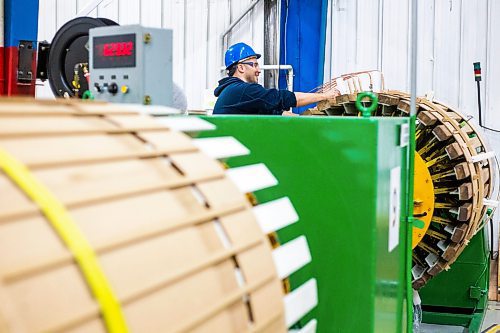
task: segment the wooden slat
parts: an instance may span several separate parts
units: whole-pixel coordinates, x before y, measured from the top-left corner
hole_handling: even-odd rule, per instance
[[[2,199],[0,201],[0,221],[4,220],[10,216],[15,215],[20,212],[25,212],[38,213],[38,206],[31,201],[28,197],[1,172],[0,173],[0,187]]]
[[[223,176],[224,172],[222,165],[213,159],[202,153],[198,152],[188,153],[179,154],[177,153],[169,155],[169,158],[174,165],[187,177],[201,177],[209,175],[212,176]]]
[[[89,117],[78,117],[63,115],[58,116],[45,116],[41,117],[27,116],[21,119],[18,117],[0,117],[0,135],[3,137],[16,135],[19,136],[38,134],[46,135],[52,133],[61,133],[58,135],[66,135],[73,132],[92,132],[109,130],[117,127],[116,126],[99,118]]]
[[[219,178],[223,175],[220,170],[209,171],[205,174],[199,173],[192,177],[180,175],[167,161],[161,159],[136,160],[108,163],[40,170],[34,172],[35,176],[49,188],[61,201],[66,207],[72,207],[113,200],[135,195],[188,185],[197,182]],[[34,214],[38,211],[37,207],[5,178],[0,177],[0,184],[9,196],[9,201],[0,201],[0,222]]]
[[[204,196],[208,204],[213,208],[218,208],[222,207],[226,205],[233,205],[236,203],[241,203],[244,196],[236,187],[232,182],[227,179],[219,179],[221,180],[216,180],[204,182],[196,185],[197,187]]]
[[[197,150],[185,135],[174,132],[165,132],[160,135],[147,133],[143,135],[162,139],[158,142],[153,142],[155,147],[148,146],[132,135],[99,135],[73,136],[67,137],[63,140],[59,137],[49,137],[18,139],[0,139],[0,145],[8,151],[15,152],[15,156],[26,165],[31,168],[54,166],[65,164],[86,163],[95,163],[101,161],[108,161],[155,155],[155,152],[166,154],[183,151],[193,151]]]
[[[77,112],[66,105],[54,105],[32,104],[20,105],[17,103],[13,103],[5,102],[0,104],[0,119],[6,115],[19,117],[28,116],[35,116],[42,115],[46,116],[55,115],[65,115],[69,113],[73,113]]]
[[[250,302],[253,310],[254,320],[255,324],[265,323],[276,318],[277,316],[281,316],[283,322],[283,326],[285,326],[283,315],[284,313],[284,308],[282,299],[284,295],[281,288],[281,284],[279,280],[275,279],[261,288],[250,294]]]
[[[62,319],[69,322],[76,321],[81,322],[82,315],[86,320],[89,313],[97,313],[98,309],[97,304],[90,293],[76,265],[70,265],[51,272],[47,274],[39,275],[33,278],[24,279],[17,282],[6,287],[9,298],[13,303],[18,313],[22,313],[23,319],[28,332],[48,332],[53,331],[52,328],[60,325]],[[64,292],[61,292],[61,286],[64,286]]]
[[[148,241],[135,244],[101,255],[99,259],[105,273],[119,298],[123,298],[131,294],[139,293],[145,286],[153,284],[163,277],[168,276],[174,271],[207,260],[211,254],[224,249],[221,240],[217,242],[217,248],[207,245],[207,241],[210,237],[218,240],[217,235],[213,226],[213,222],[208,222],[208,228],[204,228],[205,224],[182,229]],[[139,270],[133,263],[140,264]],[[214,245],[214,241],[209,244]]]
[[[147,228],[138,228],[136,232],[132,234],[115,234],[102,242],[94,245],[94,250],[97,254],[108,252],[150,239],[160,237],[165,234],[176,230],[206,222],[212,219],[243,210],[245,208],[241,205],[227,206],[223,208],[205,211],[194,214],[190,214],[188,217],[160,225],[150,226]],[[38,274],[58,268],[72,262],[72,258],[70,254],[66,252],[51,252],[49,256],[45,256],[41,258],[28,257],[25,263],[20,263],[15,267],[7,271],[2,273],[5,281],[13,281],[24,278],[23,276],[30,276]]]

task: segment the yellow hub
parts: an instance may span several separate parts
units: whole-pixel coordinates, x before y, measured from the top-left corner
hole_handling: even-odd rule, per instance
[[[428,228],[429,228],[433,214],[434,206],[434,188],[429,170],[421,156],[415,151],[414,182],[414,221],[412,241],[412,248],[415,248],[425,235]]]

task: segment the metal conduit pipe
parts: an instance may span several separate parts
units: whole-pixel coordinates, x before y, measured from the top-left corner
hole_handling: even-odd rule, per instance
[[[259,0],[253,0],[253,1],[243,12],[236,20],[232,22],[228,28],[221,34],[220,41],[221,45],[222,65],[224,64],[224,60],[225,38],[240,21],[261,1]]]

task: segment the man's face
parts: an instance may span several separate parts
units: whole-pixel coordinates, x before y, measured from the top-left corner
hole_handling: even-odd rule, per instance
[[[244,60],[239,63],[240,64],[240,68],[242,68],[243,74],[245,78],[245,81],[251,83],[257,83],[258,81],[258,77],[260,73],[260,69],[259,64],[256,57],[252,57]]]

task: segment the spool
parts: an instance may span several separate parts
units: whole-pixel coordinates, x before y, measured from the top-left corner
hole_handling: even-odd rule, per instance
[[[425,285],[430,279],[453,264],[467,245],[470,239],[481,229],[486,218],[487,207],[482,200],[492,197],[495,171],[490,159],[474,162],[474,158],[490,151],[483,137],[461,113],[447,105],[424,98],[417,98],[416,160],[415,169],[414,217],[418,223],[414,223],[413,234],[413,288],[418,289]],[[306,111],[305,115],[322,116],[332,115],[341,116],[359,116],[358,112],[354,105],[359,91],[353,90],[347,93],[317,104],[317,108]],[[379,91],[379,107],[373,111],[372,116],[389,117],[408,117],[410,108],[410,94],[398,91]],[[320,90],[334,89],[327,85]],[[432,187],[428,185],[431,178]]]
[[[47,64],[48,78],[51,89],[55,96],[64,97],[71,97],[75,96],[74,87],[72,83],[74,77],[75,65],[89,62],[88,43],[89,30],[93,28],[106,26],[117,25],[114,21],[104,18],[79,17],[65,23],[57,32],[54,37],[51,46]],[[82,69],[77,66],[76,69],[80,79],[80,86],[76,97],[82,98],[84,92],[89,89],[85,74]]]
[[[285,332],[283,290],[275,269],[268,240],[259,227],[245,197],[226,176],[221,164],[201,153],[188,136],[165,127],[151,117],[125,107],[97,103],[0,99],[0,148],[2,152],[0,182],[3,199],[0,205],[0,332],[99,332],[124,331],[116,323],[122,317],[124,327],[131,332]],[[82,265],[55,224],[50,208],[58,205],[69,217],[63,228],[73,223],[77,230],[70,241],[88,244],[96,259],[93,274],[99,268],[109,286],[108,297],[118,303],[110,315],[103,314],[103,306],[97,300],[88,276],[82,273]],[[44,198],[53,197],[54,201],[37,205],[8,170],[23,179],[33,178],[41,186],[27,185],[34,192],[48,191]],[[44,204],[49,207],[49,212],[40,209]]]

